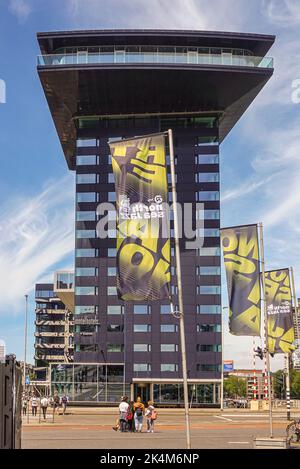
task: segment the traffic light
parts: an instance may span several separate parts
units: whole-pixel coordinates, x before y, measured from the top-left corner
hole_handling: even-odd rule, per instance
[[[263,357],[263,352],[262,348],[258,347],[255,350],[254,348],[255,355],[259,357],[262,361]]]

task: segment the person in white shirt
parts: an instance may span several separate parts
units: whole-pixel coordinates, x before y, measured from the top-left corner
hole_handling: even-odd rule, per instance
[[[41,400],[41,407],[43,415],[44,420],[46,420],[47,406],[48,408],[49,403],[48,399],[45,395]]]
[[[38,399],[35,395],[34,393],[31,398],[31,404],[32,412],[32,416],[36,416],[37,414],[38,403]]]
[[[119,406],[119,413],[120,431],[125,433],[127,425],[127,421],[126,418],[129,405],[127,401],[128,401],[128,397],[126,396],[124,396]]]

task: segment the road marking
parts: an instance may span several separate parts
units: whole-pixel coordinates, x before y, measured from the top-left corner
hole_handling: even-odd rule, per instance
[[[216,418],[222,419],[228,421],[232,421],[234,420],[221,416],[213,416]]]
[[[227,443],[232,444],[248,444],[251,442],[245,441],[238,441],[232,442],[230,441]]]

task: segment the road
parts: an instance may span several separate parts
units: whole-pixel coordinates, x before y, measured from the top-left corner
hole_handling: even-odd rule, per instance
[[[69,409],[69,415],[56,415],[53,423],[52,414],[48,414],[46,421],[39,422],[39,417],[30,417],[28,421],[24,419],[22,431],[22,447],[34,449],[71,449],[75,448],[86,449],[110,449],[125,448],[132,449],[136,448],[147,449],[186,449],[184,414],[181,409],[159,409],[159,417],[155,424],[155,432],[151,434],[146,433],[144,428],[142,433],[135,434],[115,432],[112,428],[117,415],[117,409],[84,409]],[[268,413],[254,413],[246,410],[209,411],[194,408],[191,412],[191,435],[192,449],[224,449],[231,448],[248,449],[253,448],[253,438],[259,436],[269,436],[269,426]],[[284,436],[287,423],[285,413],[275,412],[274,417],[274,436]]]

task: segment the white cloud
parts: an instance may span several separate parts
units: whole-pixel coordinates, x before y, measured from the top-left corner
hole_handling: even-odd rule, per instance
[[[263,9],[265,14],[270,22],[282,26],[287,27],[294,26],[300,23],[300,7],[299,0],[264,0],[263,5]]]
[[[32,11],[32,8],[29,2],[25,0],[9,0],[9,10],[13,15],[17,17],[18,21],[21,23],[25,22]]]
[[[16,313],[23,302],[24,294],[31,292],[36,282],[65,258],[69,254],[74,252],[74,184],[73,175],[69,174],[58,180],[49,182],[40,194],[30,198],[20,197],[8,200],[0,209],[0,295],[1,299],[0,314],[7,314]]]

